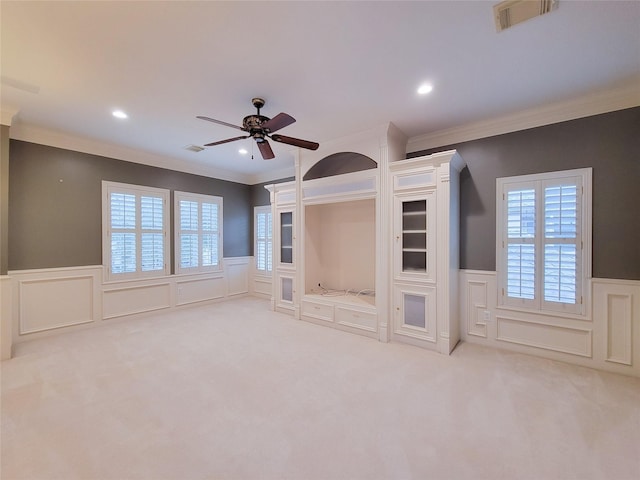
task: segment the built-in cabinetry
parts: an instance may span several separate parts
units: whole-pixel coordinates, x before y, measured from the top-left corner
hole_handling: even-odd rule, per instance
[[[275,263],[273,284],[274,292],[272,302],[274,309],[283,312],[295,314],[298,304],[296,284],[296,215],[296,193],[295,182],[288,182],[269,186],[272,207],[273,229],[273,243]]]
[[[455,152],[451,151],[432,155],[389,163],[389,173],[391,177],[393,210],[393,293],[391,338],[448,353],[454,348],[459,339],[457,303],[456,293],[459,245],[458,179],[460,170],[465,166],[462,160]]]
[[[377,221],[377,195],[378,175],[376,169],[302,181],[301,216],[304,220],[301,226],[303,242],[299,249],[302,264],[298,270],[301,276],[301,319],[376,338],[379,336],[376,273]]]
[[[389,161],[405,157],[405,138],[391,124],[370,136],[360,135],[355,138],[326,143],[316,152],[296,151],[296,181],[270,186],[274,224],[274,309],[293,313],[296,318],[388,341],[403,341],[449,354],[459,339],[457,310],[455,300],[458,262],[458,173],[464,165],[460,157],[453,151],[407,160]]]

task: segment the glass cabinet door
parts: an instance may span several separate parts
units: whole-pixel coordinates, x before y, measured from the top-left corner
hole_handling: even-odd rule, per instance
[[[426,200],[402,201],[402,254],[401,263],[403,272],[418,272],[425,273],[427,270],[427,204]]]
[[[395,288],[394,297],[395,314],[393,334],[427,341],[433,343],[437,341],[436,328],[436,288],[434,287],[396,284]]]
[[[280,300],[287,302],[293,302],[293,278],[289,277],[281,277],[281,295]]]
[[[280,213],[280,263],[292,265],[293,263],[293,211],[284,211]]]
[[[435,280],[435,197],[434,193],[428,192],[422,195],[396,196],[395,245],[396,257],[394,261],[396,276],[416,279]]]

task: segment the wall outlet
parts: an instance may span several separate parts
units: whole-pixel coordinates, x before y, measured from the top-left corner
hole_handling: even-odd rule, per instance
[[[491,321],[491,312],[488,310],[484,310],[482,314],[483,320],[484,322],[488,322]]]

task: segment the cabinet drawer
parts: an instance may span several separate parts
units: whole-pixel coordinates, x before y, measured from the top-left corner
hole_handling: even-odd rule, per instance
[[[302,303],[302,315],[317,319],[333,322],[334,311],[332,305],[330,305],[303,300]]]
[[[338,306],[335,307],[335,318],[336,322],[342,325],[358,328],[373,332],[377,331],[377,313],[366,312]]]

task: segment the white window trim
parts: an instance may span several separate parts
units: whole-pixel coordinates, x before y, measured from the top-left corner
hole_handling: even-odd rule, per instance
[[[174,250],[175,274],[189,274],[222,271],[223,267],[223,197],[191,193],[187,192],[175,191],[174,194]],[[218,265],[202,266],[201,264],[197,267],[181,267],[181,260],[180,256],[181,248],[180,209],[180,201],[188,201],[197,202],[199,206],[199,218],[201,219],[200,215],[202,203],[216,204],[218,207],[218,232],[217,230],[218,261]],[[201,248],[199,254],[199,262],[202,262]],[[198,233],[200,241],[202,232],[201,228]]]
[[[273,272],[273,254],[274,256],[273,247],[273,216],[271,206],[267,205],[268,206],[260,206],[254,207],[254,252],[255,270],[255,274],[260,276],[271,277]],[[258,268],[258,237],[257,220],[258,214],[271,214],[271,231],[268,235],[266,240],[271,242],[271,269],[263,270]]]
[[[577,169],[501,178],[496,178],[496,263],[498,287],[497,292],[497,307],[501,309],[523,311],[570,318],[585,319],[590,315],[590,287],[592,272],[592,168]],[[523,184],[530,185],[537,181],[541,185],[575,176],[581,179],[582,193],[578,206],[581,219],[580,232],[582,247],[579,256],[577,279],[577,304],[559,304],[544,301],[543,297],[541,248],[544,244],[544,239],[540,232],[543,227],[542,208],[536,208],[536,299],[518,301],[518,299],[508,298],[505,294],[507,279],[506,256],[503,244],[506,240],[506,203],[503,196],[507,188]]]
[[[104,276],[105,282],[123,281],[168,276],[170,272],[169,260],[170,256],[169,227],[170,221],[169,203],[171,199],[169,190],[159,188],[107,181],[102,181],[102,253]],[[140,266],[141,256],[138,251],[137,260],[136,272],[122,273],[111,273],[111,206],[110,193],[134,194],[138,198],[142,196],[150,196],[161,197],[163,201],[163,269],[146,272],[141,271]],[[142,231],[139,219],[140,213],[137,209],[136,214],[138,218],[135,231],[137,239],[136,244],[138,250],[140,249],[140,236]]]

